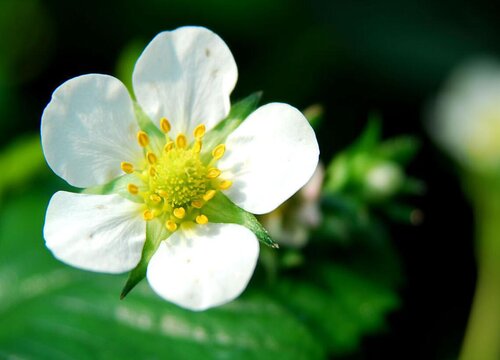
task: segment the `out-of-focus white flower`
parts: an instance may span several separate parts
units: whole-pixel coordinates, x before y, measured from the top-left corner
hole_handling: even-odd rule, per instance
[[[452,75],[437,99],[432,113],[430,126],[432,134],[439,143],[465,168],[478,172],[488,172],[500,170],[500,63],[488,60],[482,60],[467,64],[457,69]]]
[[[304,246],[307,242],[310,231],[318,226],[322,219],[319,201],[325,173],[323,165],[319,163],[312,177],[296,194],[275,210],[260,217],[262,222],[273,238],[280,244],[287,246],[298,248]]]
[[[164,298],[186,308],[200,310],[226,303],[240,294],[246,286],[253,272],[259,252],[258,240],[252,231],[243,226],[231,223],[215,223],[207,216],[205,204],[212,203],[220,190],[234,203],[248,212],[263,214],[273,210],[297,191],[311,177],[318,162],[319,149],[314,132],[305,118],[298,110],[286,104],[276,103],[265,105],[255,111],[221,143],[208,146],[204,140],[207,133],[226,117],[230,109],[229,96],[237,81],[237,68],[231,52],[221,38],[209,30],[201,27],[184,27],[173,31],[159,33],[146,48],[136,63],[133,75],[133,86],[138,103],[134,104],[126,88],[119,80],[107,75],[91,74],[69,80],[56,89],[42,116],[42,146],[48,163],[55,173],[72,185],[83,188],[106,184],[118,177],[125,185],[124,190],[105,195],[77,194],[60,191],[53,196],[48,207],[44,230],[46,244],[56,257],[73,266],[94,271],[117,273],[131,270],[139,263],[146,238],[146,228],[165,234],[148,265],[147,278],[153,289]],[[145,127],[138,116],[147,116],[151,121]]]

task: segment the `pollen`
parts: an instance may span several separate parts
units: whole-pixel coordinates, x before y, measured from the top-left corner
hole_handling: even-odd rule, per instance
[[[120,166],[123,171],[128,174],[130,174],[134,172],[134,168],[132,164],[129,162],[121,162]]]
[[[218,177],[221,173],[221,171],[219,169],[215,168],[210,168],[207,173],[207,178],[212,179],[214,179]]]
[[[149,198],[150,198],[150,200],[154,203],[159,203],[163,200],[162,199],[159,195],[155,194],[151,194]]]
[[[219,144],[213,149],[212,154],[213,158],[217,160],[223,157],[223,156],[225,152],[225,144]]]
[[[143,219],[147,221],[152,220],[154,217],[153,212],[150,210],[148,209],[143,212]]]
[[[191,202],[191,206],[195,207],[193,208],[201,209],[203,205],[203,202],[200,200],[194,200]]]
[[[193,146],[193,151],[196,153],[200,153],[201,151],[202,146],[202,142],[200,140],[196,140]]]
[[[169,220],[165,223],[165,227],[171,232],[172,232],[176,231],[178,226],[177,225],[174,221],[170,220]]]
[[[173,211],[174,216],[178,218],[179,219],[183,219],[185,217],[186,213],[185,209],[181,207],[179,208],[175,208]]]
[[[193,134],[196,139],[199,139],[203,137],[206,131],[206,129],[205,125],[201,124],[197,126],[194,131]]]
[[[181,149],[186,148],[187,144],[187,139],[185,135],[183,134],[179,134],[176,139],[176,146]]]
[[[172,150],[173,149],[175,145],[173,141],[169,141],[166,145],[165,143],[164,150],[163,148],[164,152],[168,152]]]
[[[171,125],[167,118],[164,117],[160,119],[160,124],[161,130],[165,133],[166,133],[170,132],[171,128]]]
[[[149,144],[149,137],[146,132],[142,131],[139,131],[137,134],[137,140],[140,146],[143,147],[143,148],[148,146]]]
[[[208,190],[203,196],[203,198],[205,201],[209,201],[210,200],[215,196],[216,192],[215,190],[211,189],[212,190]]]
[[[147,221],[158,219],[162,222],[168,231],[172,232],[191,226],[200,226],[209,222],[208,217],[202,213],[204,205],[213,199],[218,191],[227,189],[232,185],[232,181],[228,179],[219,179],[222,172],[217,167],[217,162],[224,154],[226,149],[225,144],[220,144],[206,151],[213,156],[207,159],[202,154],[203,140],[206,133],[206,126],[202,124],[196,126],[192,132],[187,136],[181,133],[171,135],[172,127],[168,119],[163,116],[160,120],[160,129],[165,135],[163,144],[156,141],[151,145],[149,135],[144,131],[138,131],[137,140],[140,146],[144,148],[144,161],[140,162],[141,166],[135,169],[132,163],[124,161],[120,165],[122,170],[126,173],[136,177],[137,181],[126,186],[128,192],[144,203],[143,219]]]
[[[201,225],[208,223],[208,219],[206,215],[201,214],[197,216],[195,220],[196,222],[197,223]]]
[[[139,189],[137,185],[131,183],[127,185],[127,188],[128,192],[134,195],[137,195],[139,191]]]
[[[149,163],[151,164],[155,164],[157,161],[157,157],[154,153],[150,152],[149,151],[146,155],[146,157]]]
[[[232,185],[232,181],[228,180],[224,180],[219,184],[219,188],[222,190],[226,190],[229,189]]]

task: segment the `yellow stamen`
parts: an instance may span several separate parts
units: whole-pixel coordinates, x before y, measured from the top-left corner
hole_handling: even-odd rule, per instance
[[[212,190],[208,190],[203,196],[203,198],[205,201],[209,201],[210,200],[215,196],[216,192],[215,190],[211,189]]]
[[[183,134],[179,134],[176,139],[176,142],[177,148],[185,148],[187,145],[187,139],[185,135]]]
[[[196,139],[199,139],[203,137],[206,131],[206,128],[204,124],[199,124],[194,130],[193,134]]]
[[[181,208],[175,208],[173,211],[174,216],[180,219],[184,218],[184,217],[186,214],[186,212],[184,208],[180,207]]]
[[[137,134],[137,140],[139,144],[141,147],[145,147],[148,146],[149,142],[149,136],[143,131],[139,131]]]
[[[147,156],[146,154],[147,159],[150,164],[155,164],[157,161],[157,157],[154,153],[150,152],[147,152]]]
[[[213,149],[212,154],[213,158],[217,160],[221,158],[222,158],[223,154],[224,156],[225,150],[225,144],[219,144]]]
[[[167,118],[164,117],[160,119],[160,125],[161,129],[164,133],[168,133],[171,129],[171,125],[167,119]]]
[[[170,220],[168,220],[165,225],[168,231],[173,232],[177,229],[177,225],[174,221]]]
[[[162,200],[160,196],[156,194],[151,194],[150,196],[150,200],[155,203],[158,203],[162,201],[160,200]]]
[[[149,170],[149,175],[152,177],[156,176],[157,173],[155,168],[153,167],[152,166]]]
[[[127,185],[127,188],[128,192],[134,195],[137,195],[139,191],[139,189],[137,185],[131,183]]]
[[[203,206],[203,202],[200,200],[195,200],[191,202],[191,204],[194,208],[198,208],[199,209]]]
[[[167,152],[171,151],[172,150],[174,146],[174,142],[173,141],[169,141],[164,147],[164,151]]]
[[[148,209],[143,212],[143,219],[147,221],[152,220],[154,217],[154,215],[152,211]]]
[[[131,163],[127,162],[121,162],[120,166],[123,171],[128,174],[129,174],[133,173],[134,169],[133,165]]]
[[[208,219],[206,215],[201,214],[197,216],[195,220],[197,221],[195,222],[201,225],[208,223]]]
[[[219,184],[219,188],[222,190],[225,190],[231,187],[232,185],[232,181],[228,180],[224,180]]]
[[[200,153],[202,146],[202,142],[200,140],[196,140],[193,146],[193,151],[196,153]]]
[[[168,199],[168,194],[167,192],[163,190],[159,190],[157,193],[162,197],[166,199],[167,197]]]
[[[221,173],[221,170],[220,170],[216,168],[210,168],[207,172],[207,178],[210,179],[214,179],[218,177]]]

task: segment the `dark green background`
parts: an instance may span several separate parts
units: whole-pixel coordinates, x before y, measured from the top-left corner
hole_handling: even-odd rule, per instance
[[[404,133],[416,135],[422,139],[423,147],[409,173],[426,181],[428,192],[417,202],[425,216],[423,224],[417,227],[400,226],[391,228],[394,243],[402,257],[406,281],[401,289],[402,308],[390,315],[388,332],[366,337],[356,358],[376,359],[385,358],[425,359],[442,358],[455,354],[462,339],[475,281],[475,268],[472,240],[472,214],[461,192],[451,164],[431,143],[424,128],[425,110],[453,68],[466,60],[481,56],[497,56],[500,51],[500,12],[493,1],[388,1],[269,0],[122,1],[72,1],[0,0],[0,150],[18,137],[38,132],[41,114],[55,88],[69,78],[86,73],[117,74],[118,61],[127,50],[132,59],[156,33],[185,25],[203,25],[216,32],[227,42],[237,62],[240,76],[232,99],[241,98],[256,90],[264,91],[263,102],[280,101],[302,108],[315,103],[323,104],[326,114],[318,134],[324,161],[353,141],[364,127],[369,112],[376,111],[383,117],[384,135],[389,136]],[[13,202],[23,190],[13,189],[3,197]]]

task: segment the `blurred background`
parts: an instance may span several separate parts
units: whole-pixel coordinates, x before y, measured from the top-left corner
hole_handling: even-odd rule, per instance
[[[103,358],[138,356],[142,358],[198,358],[456,359],[463,338],[474,291],[476,272],[473,239],[473,215],[451,162],[431,141],[425,127],[428,108],[455,67],[478,56],[499,56],[500,13],[493,1],[432,1],[226,0],[124,1],[0,0],[0,324],[0,357],[17,355],[35,358],[90,358],[97,353]],[[239,66],[239,80],[232,97],[233,102],[259,90],[263,91],[262,103],[280,100],[303,110],[316,103],[323,107],[322,121],[315,125],[325,166],[357,140],[366,128],[370,114],[378,114],[384,140],[408,134],[421,145],[416,155],[403,171],[425,183],[425,191],[404,200],[413,211],[413,221],[399,222],[381,216],[384,247],[378,248],[373,261],[359,261],[368,247],[361,242],[347,245],[333,235],[339,230],[319,230],[308,245],[298,250],[281,250],[278,260],[264,251],[261,265],[244,296],[232,304],[203,313],[188,313],[156,298],[145,284],[120,303],[118,296],[126,277],[98,275],[75,270],[55,261],[44,246],[41,232],[45,209],[52,192],[69,188],[46,167],[39,144],[40,117],[55,88],[70,78],[87,73],[113,74],[130,85],[130,69],[146,44],[161,30],[171,30],[183,25],[199,25],[208,27],[225,39]],[[358,264],[361,270],[355,274],[373,274],[376,279],[371,283],[362,275],[353,280],[350,272],[332,268],[332,291],[324,297],[307,286],[323,272],[310,269],[317,264]],[[326,219],[352,221],[335,203]],[[395,265],[384,270],[384,287],[378,283],[377,271],[389,263]],[[356,232],[359,238],[368,232],[373,235],[372,227]],[[297,302],[282,300],[297,295]],[[277,272],[276,263],[285,265]]]

